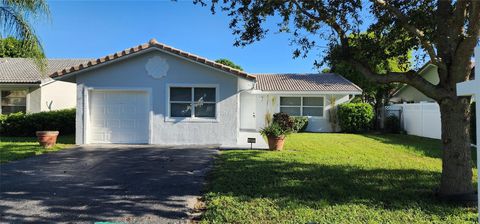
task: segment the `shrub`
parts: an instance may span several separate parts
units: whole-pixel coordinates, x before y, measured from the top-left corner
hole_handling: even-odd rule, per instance
[[[293,131],[294,126],[294,122],[292,118],[287,114],[282,112],[278,112],[280,113],[276,113],[273,115],[273,119],[272,123],[275,123],[279,125],[282,129],[290,131]]]
[[[285,113],[280,112],[273,115],[273,119],[271,124],[268,125],[262,129],[260,131],[261,134],[268,137],[277,137],[290,134],[293,131],[294,127],[294,119],[287,114]]]
[[[59,131],[62,135],[75,134],[75,118],[76,114],[75,109],[67,109],[63,110],[26,114],[20,112],[7,115],[0,119],[0,134],[4,136],[35,136],[35,131],[46,130],[55,130]]]
[[[374,114],[373,109],[371,105],[366,103],[346,103],[338,106],[337,111],[340,126],[343,131],[352,133],[366,131],[370,129],[372,121]]]
[[[278,137],[284,135],[286,135],[290,133],[290,131],[285,129],[280,126],[280,124],[273,122],[273,123],[260,130],[260,133],[265,136],[270,137]]]
[[[3,124],[7,117],[7,115],[0,114],[0,133],[2,133],[2,130]]]
[[[291,117],[292,121],[293,119],[293,132],[297,133],[298,132],[304,132],[308,125],[308,117],[300,116]]]
[[[477,129],[476,124],[476,109],[475,102],[471,104],[471,126],[470,124],[471,131],[470,129],[471,136],[471,140],[473,144],[476,144],[476,133]]]
[[[400,133],[401,129],[400,124],[400,120],[397,116],[393,115],[391,115],[387,117],[385,121],[385,127],[388,132],[393,133]]]

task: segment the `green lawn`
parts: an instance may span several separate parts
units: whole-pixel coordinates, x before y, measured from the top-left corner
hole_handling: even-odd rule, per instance
[[[364,135],[342,134],[321,134],[305,133],[288,136],[284,151],[279,152],[251,150],[222,151],[210,178],[210,182],[206,196],[206,210],[202,222],[209,223],[470,223],[477,222],[476,208],[437,201],[433,192],[439,183],[441,171],[440,141],[404,135]]]
[[[74,136],[59,136],[57,143],[54,147],[47,149],[42,148],[38,143],[35,137],[0,137],[0,163],[3,163],[15,160],[26,158],[32,156],[39,155],[45,153],[56,151],[70,147],[74,144]]]

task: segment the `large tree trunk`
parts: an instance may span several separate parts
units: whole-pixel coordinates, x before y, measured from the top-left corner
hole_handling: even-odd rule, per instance
[[[470,138],[469,134],[470,118],[470,98],[461,98],[457,100],[444,100],[440,103],[442,131],[443,152],[442,165],[443,170],[442,172],[440,188],[439,192],[441,196],[453,196],[457,195],[470,194],[474,192],[472,180],[472,167]]]

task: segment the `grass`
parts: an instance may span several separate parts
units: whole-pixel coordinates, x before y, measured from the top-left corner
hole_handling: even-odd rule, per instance
[[[252,150],[242,150],[222,151],[212,172],[206,196],[206,210],[202,223],[472,223],[477,222],[476,205],[471,207],[439,201],[433,193],[439,184],[441,172],[440,142],[436,140],[404,135],[370,135],[301,133],[288,136],[284,151],[279,152]]]
[[[39,145],[35,137],[0,137],[0,163],[5,163],[10,161],[17,160],[33,156],[56,151],[64,149],[69,147],[74,144],[74,136],[59,136],[57,143],[53,148],[45,149]]]

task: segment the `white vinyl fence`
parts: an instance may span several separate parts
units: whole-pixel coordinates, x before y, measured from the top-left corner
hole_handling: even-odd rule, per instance
[[[394,115],[400,118],[401,122],[401,126],[403,130],[407,132],[407,134],[412,135],[421,136],[430,138],[441,139],[441,122],[439,105],[436,103],[430,103],[424,102],[426,103],[402,104],[396,104],[385,107],[386,111],[386,116]]]

